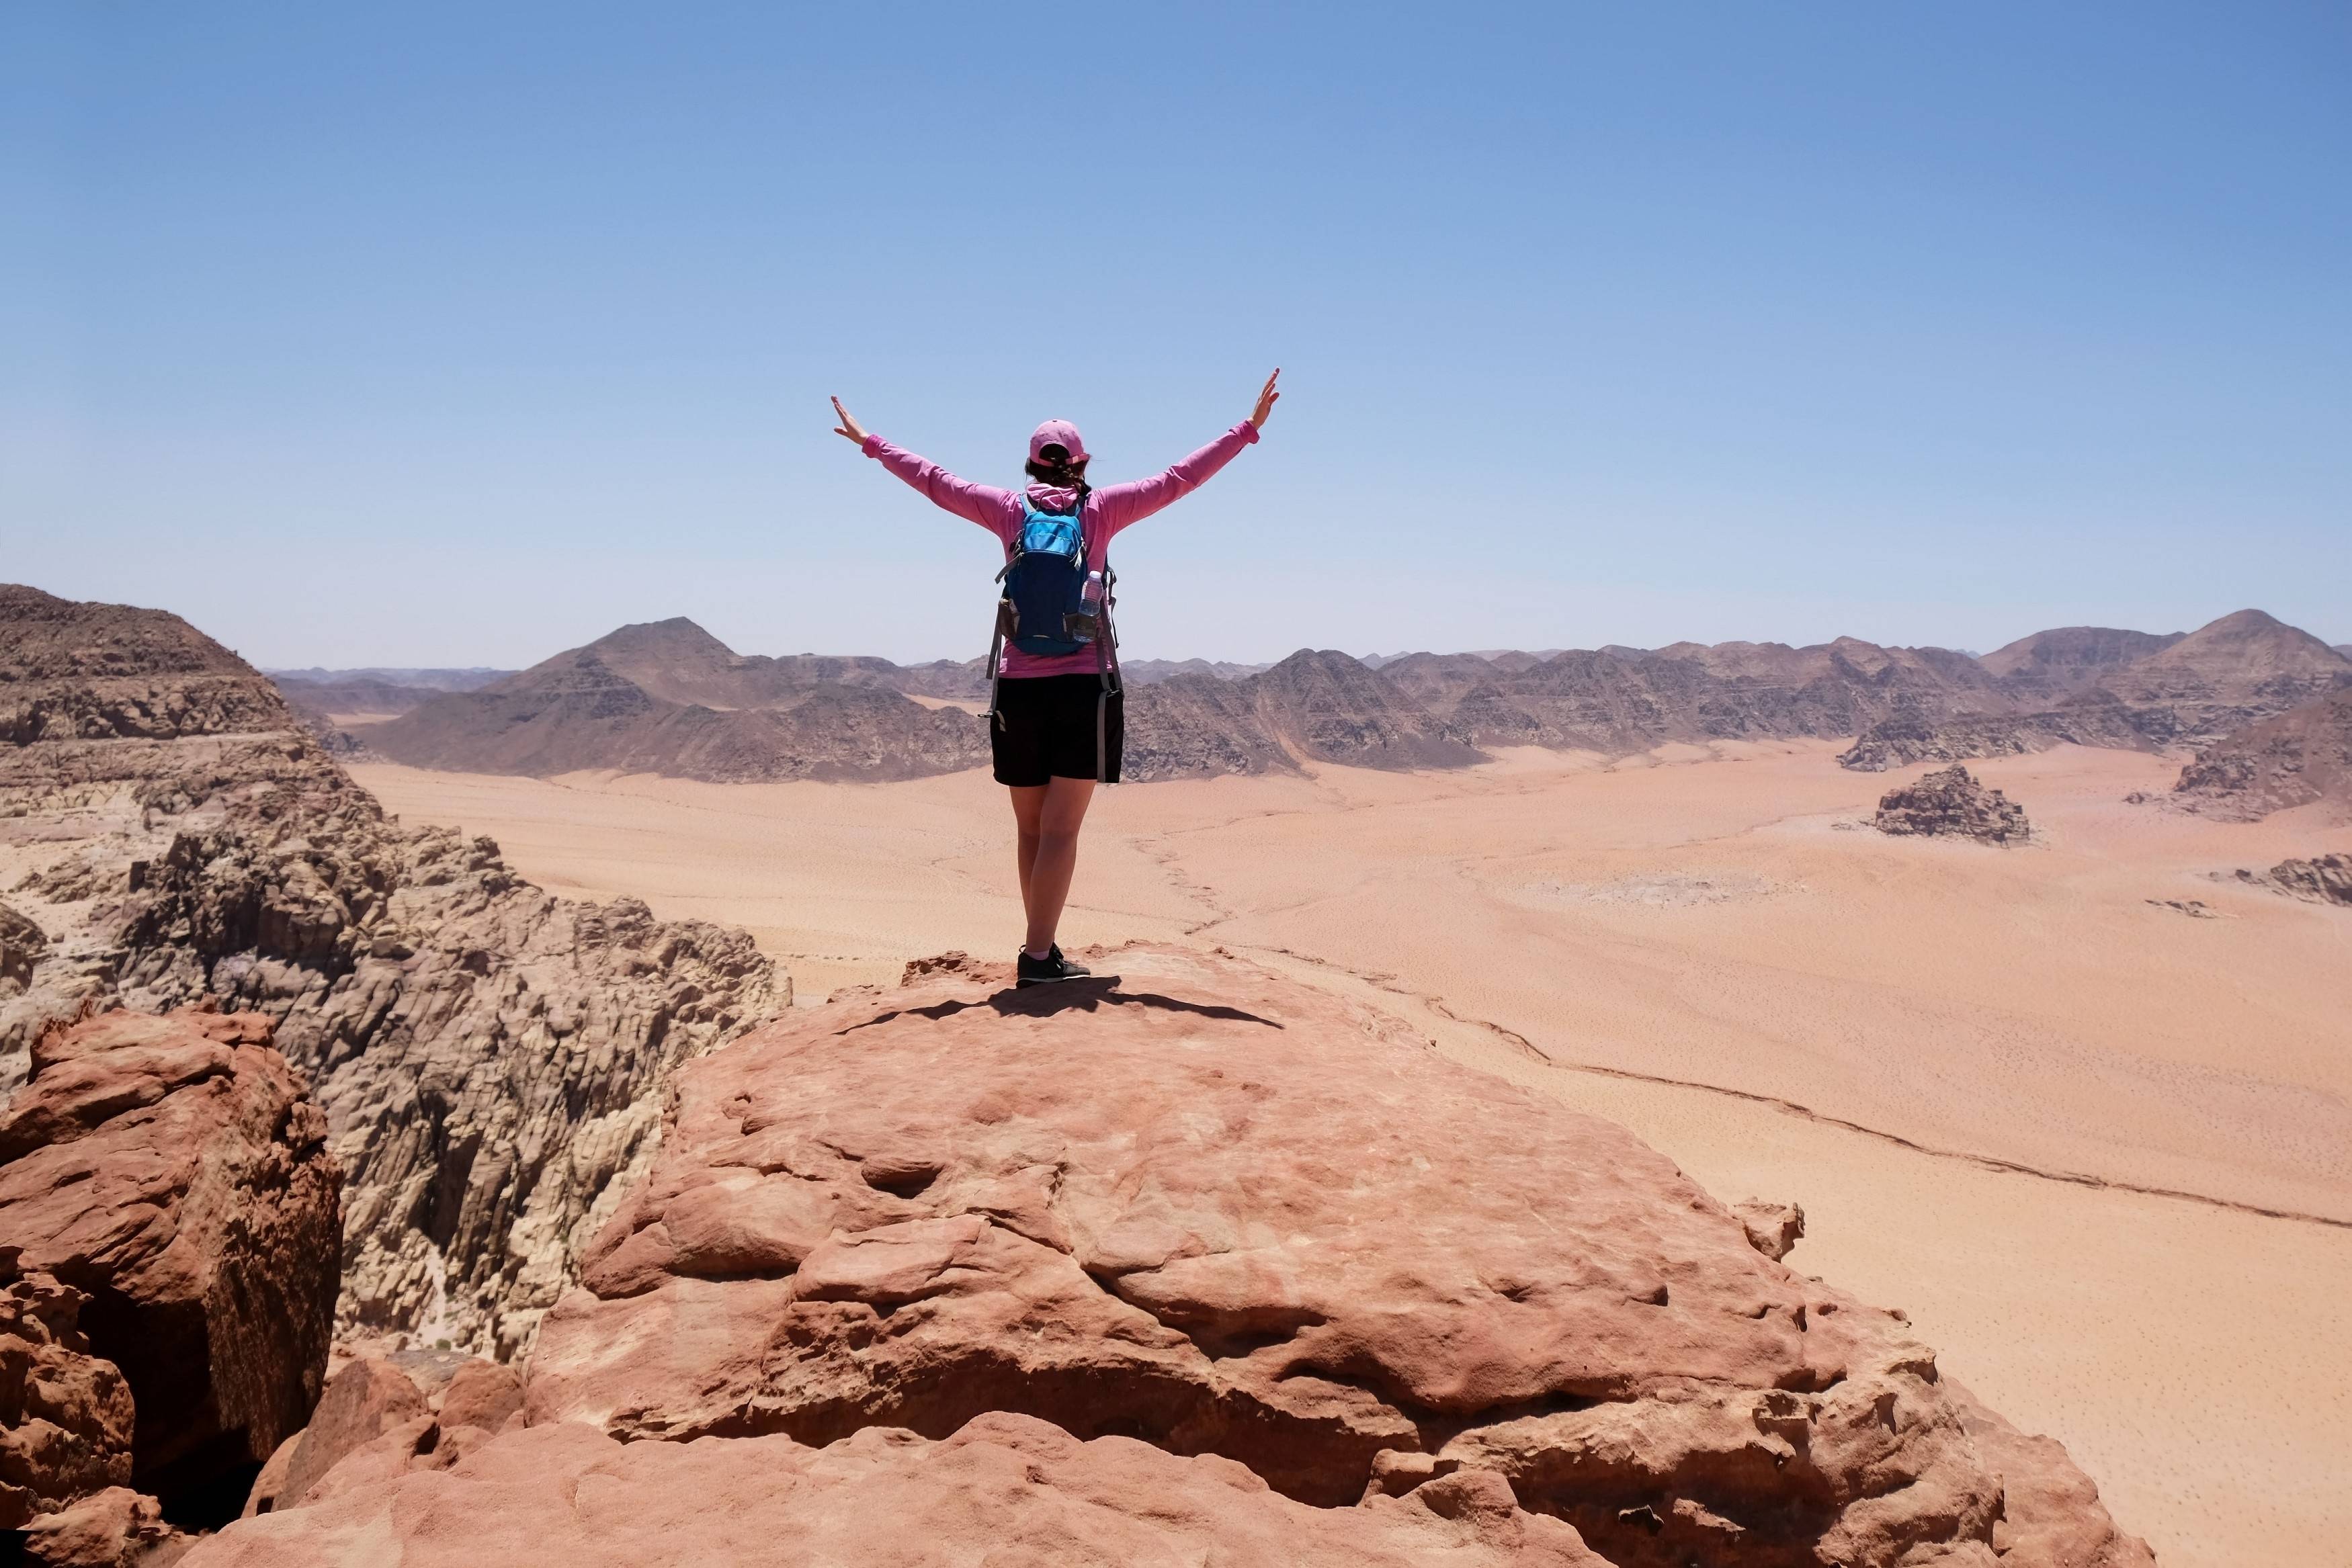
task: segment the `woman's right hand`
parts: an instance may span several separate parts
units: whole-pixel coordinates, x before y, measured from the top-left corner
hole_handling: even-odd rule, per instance
[[[1280,371],[1278,366],[1269,377],[1260,393],[1254,412],[1248,423],[1262,432],[1268,417],[1280,394],[1276,389]]]
[[[837,396],[834,396],[831,401],[841,423],[835,428],[835,432],[862,447],[868,434],[847,412]]]

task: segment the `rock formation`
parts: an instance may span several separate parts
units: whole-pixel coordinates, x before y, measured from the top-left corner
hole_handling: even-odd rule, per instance
[[[438,768],[544,776],[587,768],[614,768],[725,782],[803,779],[904,779],[979,766],[988,757],[985,730],[968,711],[928,708],[902,693],[903,686],[942,696],[984,695],[986,683],[966,666],[943,664],[910,673],[879,659],[740,656],[688,620],[632,625],[477,691],[445,694],[366,732],[367,746],[394,761]]]
[[[28,1044],[46,1022],[106,1000],[153,1013],[208,996],[276,1021],[278,1048],[311,1079],[346,1177],[341,1329],[512,1354],[574,1277],[577,1252],[650,1154],[660,1096],[674,1068],[789,1000],[789,987],[743,935],[696,922],[663,923],[631,899],[598,906],[553,898],[513,875],[488,840],[400,826],[302,733],[268,683],[216,644],[161,612],[70,603],[13,588],[0,591],[0,708],[29,739],[0,748],[0,870],[12,908],[43,933],[27,989],[0,982],[0,1090],[23,1078]],[[257,732],[211,733],[214,724],[266,726]]]
[[[1129,683],[1135,685],[1149,685],[1181,675],[1201,675],[1227,680],[1238,679],[1259,674],[1272,665],[1265,664],[1248,664],[1192,658],[1180,661],[1155,659],[1122,660],[1121,672]]]
[[[614,1527],[676,1494],[776,1517],[887,1519],[956,1501],[956,1540],[1016,1531],[1113,1484],[1095,1467],[1145,1466],[1117,1515],[1146,1521],[1119,1560],[1194,1560],[1213,1538],[1186,1499],[1209,1483],[1236,1489],[1221,1511],[1256,1510],[1293,1561],[1343,1548],[1374,1561],[1387,1523],[1478,1522],[1488,1548],[1582,1561],[1535,1515],[1564,1521],[1602,1561],[1623,1565],[2004,1563],[2014,1568],[2146,1564],[2056,1445],[2020,1437],[1945,1377],[1904,1322],[1774,1261],[1796,1218],[1778,1207],[1736,1216],[1622,1130],[1439,1059],[1398,1022],[1227,958],[1130,947],[1098,963],[1120,977],[1022,993],[989,967],[933,969],[894,995],[863,992],[753,1033],[680,1072],[660,1157],[591,1251],[583,1284],[548,1318],[530,1362],[526,1422],[430,1477],[391,1453],[327,1501],[233,1527],[195,1562],[276,1563],[362,1519],[417,1519],[426,1507],[551,1521],[568,1475],[611,1476]],[[985,1488],[948,1462],[973,1447],[1032,1453],[1023,1484]],[[803,1503],[800,1476],[877,1477],[865,1508]]]
[[[817,1568],[867,1563],[900,1568],[1055,1568],[1066,1564],[1217,1564],[1221,1568],[1606,1568],[1562,1522],[1518,1511],[1499,1479],[1475,1472],[1431,1482],[1403,1499],[1376,1498],[1361,1508],[1318,1511],[1275,1493],[1242,1466],[1213,1458],[1182,1458],[1116,1436],[1086,1442],[1035,1418],[1001,1413],[982,1416],[942,1441],[873,1427],[819,1451],[781,1435],[687,1445],[623,1443],[570,1423],[509,1434],[454,1463],[368,1476],[309,1506],[245,1521],[196,1548],[185,1568],[305,1568],[352,1561],[352,1543],[364,1541],[410,1568],[466,1568],[505,1561],[564,1563],[570,1568],[634,1568],[650,1563]]]
[[[2228,819],[2253,820],[2281,810],[2324,801],[2338,812],[2352,813],[2352,685],[2270,718],[2254,723],[2207,747],[2186,767],[2175,786],[2175,800],[2192,810]]]
[[[1126,775],[1136,781],[1291,769],[1300,759],[1381,768],[1458,768],[1482,759],[1461,727],[1438,717],[1390,677],[1339,652],[1303,650],[1256,674],[1229,678],[1187,673],[1129,690]]]
[[[137,1411],[127,1475],[107,1463],[112,1416],[96,1422],[88,1448],[107,1485],[125,1482],[171,1501],[227,1479],[240,1494],[252,1468],[305,1421],[320,1391],[337,1286],[337,1171],[326,1150],[326,1119],[269,1040],[266,1018],[188,1011],[160,1017],[116,1011],[47,1033],[35,1046],[32,1079],[0,1110],[0,1234],[8,1238],[17,1296],[47,1277],[80,1299],[33,1313],[49,1325],[53,1346],[117,1368]],[[86,1378],[104,1410],[106,1375],[92,1371]]]
[[[344,715],[395,715],[404,713],[443,692],[476,690],[518,673],[487,668],[446,669],[398,669],[378,668],[339,670],[314,668],[304,670],[264,670],[290,707],[306,718],[318,723]]]
[[[2022,807],[2007,800],[2002,791],[1981,786],[1962,765],[1956,764],[1888,792],[1882,799],[1873,822],[1879,831],[1895,835],[1957,836],[2000,845],[2024,841],[2031,832]]]
[[[2161,652],[2186,639],[2186,632],[2155,634],[2115,628],[2067,627],[2035,632],[1981,656],[1978,662],[1998,680],[2003,691],[2020,701],[2048,703],[2087,690],[2107,674]]]
[[[2142,750],[2211,745],[2227,734],[2335,690],[2352,687],[2352,662],[2303,632],[2255,610],[2221,618],[2193,633],[2158,638],[2108,629],[2080,628],[2041,633],[1985,656],[1984,665],[1999,676],[1999,701],[1938,718],[1915,712],[1895,715],[1864,730],[1841,762],[1868,771],[1925,759],[1951,759],[2037,750],[2063,742]]]
[[[2236,873],[2237,880],[2251,883],[2263,883],[2289,895],[2322,903],[2352,905],[2352,853],[2328,853],[2306,859],[2298,858],[2284,860],[2262,873],[2242,869]]]
[[[23,1529],[30,1521],[131,1479],[134,1414],[130,1387],[115,1364],[93,1354],[78,1319],[89,1296],[47,1273],[23,1268],[19,1245],[0,1246],[0,1531]]]

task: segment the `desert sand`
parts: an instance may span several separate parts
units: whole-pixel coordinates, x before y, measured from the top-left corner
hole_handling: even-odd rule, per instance
[[[2168,788],[2177,761],[2078,747],[1969,765],[2026,808],[2037,836],[2020,848],[1885,838],[1862,825],[1881,791],[1926,769],[1863,776],[1835,768],[1833,742],[1669,748],[1624,762],[1529,751],[1461,773],[1399,774],[1322,767],[1309,775],[1127,787],[1097,800],[1065,946],[1146,938],[1230,946],[1325,986],[1370,997],[1423,1027],[1441,1050],[1625,1124],[1721,1197],[1799,1200],[1810,1222],[1795,1260],[1871,1299],[1904,1305],[1951,1374],[2022,1425],[2060,1437],[2100,1482],[2117,1518],[2172,1564],[2339,1564],[2352,1524],[2352,916],[2210,876],[2341,847],[2347,831],[2305,810],[2247,825],[2208,821],[2123,797]],[[745,925],[813,1001],[842,985],[893,983],[905,959],[953,947],[993,956],[1019,927],[1003,793],[977,771],[892,785],[715,785],[640,777],[489,778],[368,765],[352,770],[393,811],[493,835],[522,873],[560,893],[639,895],[658,913]]]

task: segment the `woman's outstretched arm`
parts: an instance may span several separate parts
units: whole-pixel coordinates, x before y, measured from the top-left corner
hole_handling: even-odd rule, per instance
[[[1261,391],[1252,415],[1212,443],[1155,476],[1106,487],[1094,493],[1096,501],[1114,531],[1151,515],[1193,490],[1219,471],[1246,445],[1257,442],[1261,429],[1280,395],[1276,386],[1280,373],[1278,367]]]
[[[1018,498],[1010,491],[965,480],[919,456],[898,447],[866,431],[845,409],[837,396],[831,400],[840,422],[834,431],[858,444],[866,455],[881,462],[887,469],[942,508],[988,528],[1003,538],[1020,524],[1023,516]]]

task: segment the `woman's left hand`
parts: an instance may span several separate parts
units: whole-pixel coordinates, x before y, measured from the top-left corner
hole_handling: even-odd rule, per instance
[[[868,434],[845,409],[837,396],[834,396],[831,401],[841,423],[835,428],[835,433],[862,446]]]
[[[1280,394],[1276,387],[1280,372],[1278,366],[1265,382],[1260,393],[1254,412],[1249,422],[1253,426],[1262,431]]]

